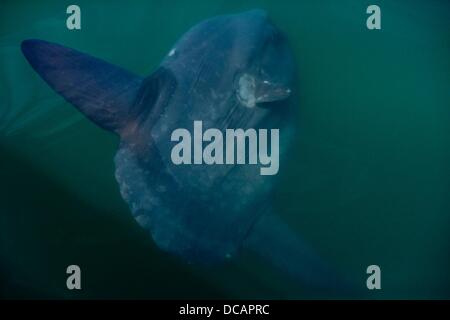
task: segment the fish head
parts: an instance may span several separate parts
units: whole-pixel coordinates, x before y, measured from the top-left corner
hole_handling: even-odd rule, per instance
[[[212,122],[229,112],[229,107],[220,108],[219,100],[236,99],[242,107],[252,108],[257,107],[265,108],[280,105],[269,103],[287,99],[290,95],[294,77],[295,67],[292,52],[284,35],[279,29],[275,27],[264,10],[256,9],[241,13],[220,16],[212,18],[200,23],[192,28],[172,47],[161,65],[174,72],[180,85],[188,88],[194,100],[196,95],[202,96],[190,104],[191,114],[198,110],[203,113],[203,121],[210,119]],[[253,112],[263,114],[258,109]]]

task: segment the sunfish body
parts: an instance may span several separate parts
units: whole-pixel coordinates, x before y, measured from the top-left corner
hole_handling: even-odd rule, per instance
[[[288,104],[295,69],[291,52],[284,37],[274,26],[263,10],[254,10],[238,14],[219,16],[200,23],[192,28],[174,45],[155,72],[144,78],[86,54],[55,44],[39,40],[27,40],[22,43],[22,51],[33,68],[52,88],[99,126],[120,136],[120,147],[115,157],[116,175],[122,196],[128,204],[135,219],[148,232],[159,247],[180,257],[189,262],[214,263],[232,257],[242,248],[250,249],[293,276],[304,282],[321,285],[335,279],[327,274],[320,261],[276,215],[272,214],[271,196],[274,185],[274,176],[260,175],[260,166],[252,164],[218,165],[197,164],[175,165],[171,160],[171,134],[177,127],[192,130],[194,121],[202,121],[204,128],[279,129],[281,154],[289,152],[289,142],[292,135],[292,116]]]

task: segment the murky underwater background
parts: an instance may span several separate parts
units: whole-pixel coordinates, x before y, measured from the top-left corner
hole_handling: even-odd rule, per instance
[[[382,291],[364,291],[356,298],[450,298],[450,1],[331,1],[298,0],[256,1],[149,1],[75,1],[82,11],[82,31],[68,31],[65,25],[66,9],[73,1],[4,1],[0,2],[0,297],[9,298],[281,298],[348,297],[324,291],[311,292],[246,253],[224,265],[206,269],[188,265],[157,249],[151,240],[132,218],[115,182],[113,160],[118,142],[117,138],[95,126],[50,89],[29,66],[20,52],[20,41],[29,38],[38,38],[60,43],[94,55],[143,75],[149,74],[180,36],[191,26],[208,17],[255,8],[265,8],[276,25],[286,33],[295,53],[300,81],[296,89],[296,116],[299,133],[287,165],[280,168],[280,181],[276,196],[277,212],[337,270],[365,288],[367,265],[378,264],[382,271]],[[77,263],[82,269],[82,291],[74,292],[66,290],[66,266]],[[369,31],[366,27],[366,7],[371,4],[380,5],[382,12],[382,31]]]

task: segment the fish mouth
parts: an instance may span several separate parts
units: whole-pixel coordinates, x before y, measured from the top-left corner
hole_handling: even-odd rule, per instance
[[[269,79],[261,79],[252,75],[244,72],[237,77],[234,85],[235,87],[235,92],[238,99],[245,107],[253,108],[259,104],[265,104],[272,102],[284,100],[288,98],[291,93],[291,89],[286,85],[270,81]]]

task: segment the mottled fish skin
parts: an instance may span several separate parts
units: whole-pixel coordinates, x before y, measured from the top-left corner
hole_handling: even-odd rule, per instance
[[[258,232],[254,227],[264,214],[270,214],[272,207],[271,197],[276,176],[260,175],[260,165],[174,165],[171,160],[171,133],[177,128],[186,128],[192,132],[194,121],[202,121],[204,130],[211,128],[226,129],[275,128],[280,130],[280,154],[287,153],[293,132],[292,114],[288,103],[295,69],[292,54],[284,37],[261,9],[243,13],[214,17],[198,24],[185,33],[169,51],[155,72],[145,78],[88,55],[60,45],[40,40],[25,40],[22,44],[23,53],[37,73],[57,92],[99,126],[117,134],[121,140],[119,149],[115,157],[116,177],[122,194],[137,222],[148,231],[159,247],[190,262],[215,263],[234,256],[253,232]]]
[[[170,94],[162,94],[148,115],[123,136],[121,147],[115,158],[117,179],[123,196],[140,225],[150,231],[155,242],[163,249],[174,253],[190,261],[206,263],[215,262],[235,255],[260,215],[270,210],[271,204],[270,198],[274,177],[260,175],[260,167],[255,165],[188,165],[176,166],[171,162],[170,153],[174,143],[169,143],[171,132],[177,128],[186,128],[192,132],[193,121],[202,120],[204,129],[217,128],[223,130],[230,128],[279,128],[282,139],[280,147],[282,151],[288,149],[287,141],[292,134],[290,111],[286,102],[260,107],[248,108],[241,103],[236,94],[236,79],[243,74],[248,74],[264,82],[278,83],[289,88],[293,79],[294,66],[292,56],[282,35],[270,22],[264,11],[256,10],[241,14],[216,17],[201,23],[189,30],[172,48],[161,64],[161,72],[167,74]],[[145,100],[137,103],[146,104]]]

